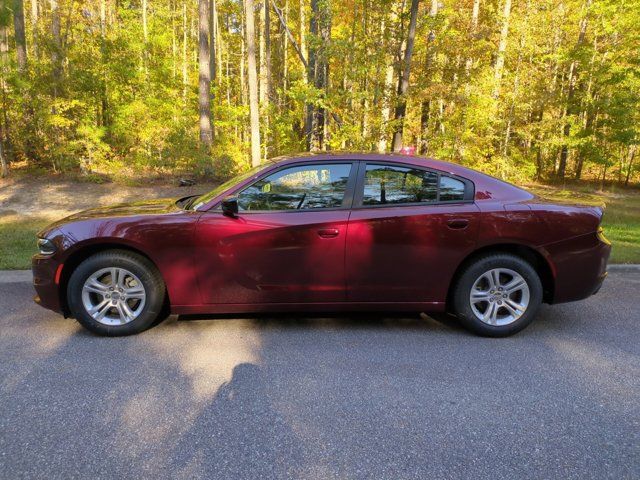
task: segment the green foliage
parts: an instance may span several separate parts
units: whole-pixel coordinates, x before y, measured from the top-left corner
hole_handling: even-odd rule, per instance
[[[331,39],[325,45],[321,35],[310,35],[310,2],[302,2],[306,25],[300,25],[300,2],[290,2],[283,14],[297,44],[304,39],[306,59],[314,49],[329,58],[328,88],[314,87],[274,11],[271,16],[271,91],[260,104],[262,150],[268,158],[306,149],[305,112],[309,107],[326,109],[326,149],[368,150],[389,147],[392,133],[402,125],[405,145],[422,145],[425,154],[475,167],[502,178],[521,181],[556,177],[562,149],[568,151],[566,177],[607,178],[635,181],[639,179],[635,150],[638,140],[640,93],[640,12],[635,1],[595,0],[512,2],[504,53],[497,50],[504,21],[502,0],[483,1],[474,24],[471,1],[421,2],[405,119],[393,119],[408,23],[410,1],[328,0],[319,4],[331,13],[318,19],[331,28]],[[0,8],[0,28],[7,34],[9,53],[2,55],[2,142],[12,162],[26,161],[31,169],[102,174],[125,178],[146,174],[190,174],[223,177],[249,168],[249,115],[242,1],[216,0],[217,16],[214,59],[216,74],[211,83],[215,141],[210,152],[198,145],[197,2],[148,0],[146,39],[140,1],[93,0],[88,2],[60,0],[58,12],[62,29],[59,49],[52,32],[53,11],[41,7],[37,25],[26,8],[28,68],[18,70],[11,8]],[[265,43],[259,39],[261,88],[266,88]],[[504,68],[497,72],[497,56],[504,56]],[[259,14],[258,35],[265,33]]]

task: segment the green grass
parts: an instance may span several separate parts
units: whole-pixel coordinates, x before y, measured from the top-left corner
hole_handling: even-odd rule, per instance
[[[596,192],[585,186],[577,187],[573,186],[561,188],[541,185],[531,185],[528,189],[547,198],[560,200],[569,199],[591,204],[606,204],[603,224],[607,238],[612,241],[613,246],[611,263],[640,263],[640,192],[630,191],[619,191]],[[30,269],[30,258],[36,251],[35,234],[42,228],[56,219],[45,217],[29,217],[17,215],[0,216],[0,269]]]
[[[45,226],[53,221],[52,219],[41,217],[29,217],[14,215],[9,215],[5,216],[0,216],[0,244],[2,247],[0,250],[0,269],[26,269],[30,268],[31,256],[37,251],[36,240],[36,233]]]

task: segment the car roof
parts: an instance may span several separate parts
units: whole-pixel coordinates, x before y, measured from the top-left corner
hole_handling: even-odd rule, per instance
[[[305,153],[288,156],[275,157],[269,160],[273,164],[283,164],[332,160],[378,161],[389,163],[409,164],[438,170],[456,175],[467,176],[475,176],[478,172],[454,163],[434,159],[429,157],[391,153],[371,153],[340,151],[333,152],[313,153]]]

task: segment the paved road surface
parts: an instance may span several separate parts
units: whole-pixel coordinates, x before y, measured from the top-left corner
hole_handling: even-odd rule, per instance
[[[313,478],[429,479],[440,478],[613,478],[640,478],[640,272],[613,272],[600,294],[580,303],[543,308],[536,323],[516,337],[497,340],[472,337],[453,323],[424,319],[348,318],[336,319],[272,318],[169,321],[137,337],[110,339],[91,336],[77,325],[31,303],[32,287],[26,283],[0,283],[0,478],[210,478]]]

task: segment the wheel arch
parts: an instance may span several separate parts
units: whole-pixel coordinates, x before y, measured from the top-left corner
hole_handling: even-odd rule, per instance
[[[159,272],[160,270],[152,258],[140,249],[127,243],[122,243],[115,241],[109,241],[109,242],[91,243],[84,244],[75,248],[65,259],[60,276],[60,281],[58,290],[61,309],[65,317],[70,316],[70,311],[67,299],[67,287],[71,276],[76,267],[88,258],[98,253],[113,250],[122,250],[134,253],[143,257],[149,261]],[[163,308],[169,308],[170,302],[167,290],[165,286],[165,295]]]
[[[480,257],[488,254],[505,253],[517,256],[528,262],[535,269],[539,276],[543,287],[543,302],[552,304],[555,290],[555,278],[553,266],[542,252],[531,246],[515,242],[513,243],[506,243],[486,245],[476,249],[467,255],[460,263],[456,269],[449,286],[446,302],[448,308],[451,304],[452,294],[460,276],[466,267]]]

